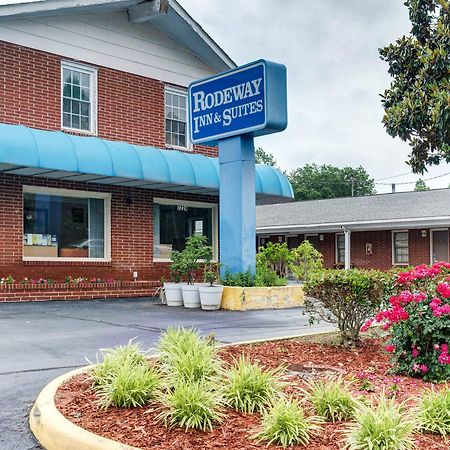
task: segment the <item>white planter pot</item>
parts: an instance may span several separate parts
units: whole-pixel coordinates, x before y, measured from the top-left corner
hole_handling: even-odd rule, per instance
[[[223,290],[224,286],[220,285],[216,285],[212,286],[208,285],[204,286],[204,285],[199,287],[199,291],[201,304],[202,309],[207,310],[216,310],[220,309]]]
[[[167,306],[183,306],[183,302],[181,289],[181,285],[178,283],[165,283],[163,284],[166,300]]]
[[[195,285],[182,284],[181,287],[183,303],[186,308],[200,308],[201,306],[199,292],[199,286],[194,284]]]

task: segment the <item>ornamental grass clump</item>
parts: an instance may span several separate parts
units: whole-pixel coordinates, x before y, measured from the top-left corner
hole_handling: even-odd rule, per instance
[[[205,431],[212,430],[215,423],[221,422],[223,415],[222,410],[223,402],[218,391],[213,388],[208,382],[197,382],[191,381],[187,383],[179,381],[173,388],[168,390],[162,398],[162,402],[165,408],[159,415],[158,418],[163,420],[166,426],[170,426],[178,425],[186,429],[193,428]]]
[[[246,413],[262,412],[268,406],[274,402],[282,390],[283,384],[280,380],[280,376],[283,369],[281,368],[265,371],[257,364],[249,362],[244,356],[241,356],[229,371],[225,380],[224,393],[225,400],[228,405],[238,411]]]
[[[306,445],[310,442],[311,434],[319,429],[318,423],[320,423],[320,419],[313,417],[306,417],[302,408],[298,402],[294,399],[279,398],[267,412],[263,414],[262,430],[253,437],[259,442],[267,441],[267,445],[274,444],[280,445],[284,448],[295,445]]]
[[[450,387],[447,387],[439,391],[429,390],[423,393],[417,407],[417,415],[419,423],[419,427],[420,431],[438,434],[447,439],[450,435]]]
[[[205,381],[212,382],[221,370],[221,362],[218,356],[218,347],[214,340],[201,337],[197,330],[178,328],[169,328],[161,337],[158,347],[160,354],[160,361],[161,369],[164,374],[165,381],[169,386],[174,385],[179,382],[198,382]]]
[[[385,348],[391,354],[396,372],[410,376],[420,377],[427,381],[440,382],[450,380],[450,356],[449,352],[450,336],[450,264],[445,262],[438,262],[431,266],[422,265],[394,276],[392,294],[389,299],[389,307],[380,311],[363,325],[362,329],[367,330],[372,323],[380,323],[389,334],[389,338]]]
[[[357,400],[352,395],[350,391],[350,385],[341,378],[336,380],[324,381],[314,381],[310,382],[305,392],[307,397],[314,407],[316,413],[326,421],[335,423],[335,422],[348,420],[352,418],[357,404]]]
[[[155,399],[160,382],[159,375],[151,366],[147,365],[124,365],[118,368],[115,373],[111,374],[106,382],[96,388],[99,399],[99,405],[101,409],[106,409],[111,406],[122,408],[141,407]]]
[[[112,377],[115,376],[122,367],[126,367],[130,368],[140,366],[147,366],[148,364],[140,343],[130,340],[128,344],[123,346],[118,346],[114,348],[101,350],[100,352],[102,359],[100,363],[97,358],[97,364],[92,369],[90,373],[94,386],[101,386],[110,382]]]
[[[346,432],[346,444],[345,448],[351,450],[409,450],[415,447],[413,435],[414,430],[417,426],[417,421],[406,415],[402,404],[397,405],[394,398],[388,399],[383,395],[376,404],[373,402],[369,405],[360,402],[354,412],[354,416],[355,422],[350,424]]]

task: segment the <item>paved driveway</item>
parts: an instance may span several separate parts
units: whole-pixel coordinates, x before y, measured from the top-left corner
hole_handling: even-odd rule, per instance
[[[118,300],[18,303],[0,304],[0,450],[39,448],[28,429],[27,416],[34,400],[44,385],[57,376],[69,370],[86,364],[86,358],[94,361],[98,349],[126,343],[130,339],[136,337],[147,347],[154,346],[162,330],[171,325],[195,326],[204,334],[214,333],[221,342],[233,342],[270,337],[280,337],[329,329],[328,325],[308,326],[306,317],[301,315],[301,308],[277,310],[242,312],[188,310],[184,308],[168,308],[151,299]]]

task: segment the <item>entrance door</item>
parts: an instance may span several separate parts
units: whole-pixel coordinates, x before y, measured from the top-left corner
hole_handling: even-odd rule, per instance
[[[439,261],[448,261],[449,257],[449,245],[448,230],[432,230],[432,243],[431,247],[432,263]]]

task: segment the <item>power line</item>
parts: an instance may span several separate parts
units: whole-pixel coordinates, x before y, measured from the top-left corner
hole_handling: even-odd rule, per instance
[[[409,182],[393,183],[381,183],[377,182],[374,184],[379,185],[393,185],[391,184],[400,185],[404,185],[415,184],[418,180]],[[450,172],[449,172],[436,176],[424,179],[422,179],[423,182],[439,178],[446,176],[450,174]]]
[[[376,182],[399,177],[407,175],[412,174],[411,170],[410,172],[408,172],[392,176],[385,177],[373,180]]]

